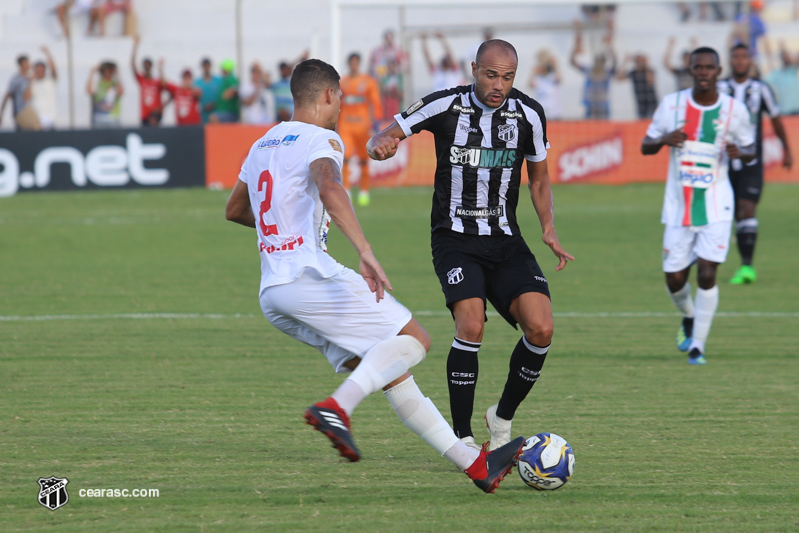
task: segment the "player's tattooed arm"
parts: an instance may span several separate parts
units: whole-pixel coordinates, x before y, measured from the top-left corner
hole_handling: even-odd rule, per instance
[[[339,229],[348,239],[359,254],[360,264],[360,273],[369,286],[371,291],[375,293],[378,302],[383,298],[385,289],[392,290],[392,287],[384,271],[372,252],[371,247],[364,235],[345,188],[343,187],[340,169],[337,163],[331,158],[321,158],[312,162],[309,166],[310,173],[317,186],[320,199],[332,220]]]
[[[378,160],[384,160],[393,157],[396,153],[400,141],[406,138],[406,136],[402,129],[395,120],[390,126],[378,133],[369,140],[366,147],[368,155],[373,159]]]
[[[568,261],[574,261],[574,257],[563,249],[559,241],[554,225],[554,203],[546,158],[545,160],[538,162],[527,161],[528,184],[533,204],[539,219],[542,231],[542,240],[552,251],[558,259],[557,271],[563,270]]]
[[[236,183],[227,202],[225,211],[226,219],[233,222],[249,227],[255,228],[255,218],[251,208],[248,189],[247,185],[239,179]]]

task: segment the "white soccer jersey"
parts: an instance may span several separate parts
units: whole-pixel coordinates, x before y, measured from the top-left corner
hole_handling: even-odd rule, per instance
[[[699,226],[733,219],[734,207],[733,193],[728,176],[728,157],[726,151],[726,143],[736,144],[740,147],[752,145],[755,141],[755,132],[745,105],[722,93],[713,106],[701,106],[692,99],[692,88],[665,96],[661,101],[646,134],[649,138],[657,138],[681,127],[688,137],[682,148],[670,148],[670,159],[661,222],[670,226]]]
[[[238,178],[248,186],[251,207],[255,217],[262,271],[260,291],[268,287],[292,282],[298,278],[306,268],[312,268],[325,278],[333,276],[344,268],[326,253],[326,243],[330,220],[319,198],[318,190],[309,170],[310,163],[318,159],[330,157],[340,168],[343,162],[343,143],[336,132],[302,122],[283,122],[272,128],[253,145],[242,167]]]

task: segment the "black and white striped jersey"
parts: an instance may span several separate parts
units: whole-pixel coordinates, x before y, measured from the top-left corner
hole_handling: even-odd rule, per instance
[[[426,130],[434,134],[437,162],[431,220],[432,229],[447,228],[460,233],[483,235],[521,235],[516,218],[523,161],[539,162],[545,160],[549,146],[546,135],[546,120],[543,108],[538,102],[514,88],[500,108],[490,108],[479,102],[471,86],[460,86],[430,94],[394,117],[407,136]]]
[[[760,80],[750,78],[741,83],[736,82],[732,77],[716,83],[719,92],[729,95],[745,104],[749,112],[752,124],[756,126],[756,143],[757,153],[755,161],[748,163],[748,165],[754,165],[756,161],[762,160],[762,116],[764,112],[771,117],[780,116],[779,108],[773,92],[768,84]]]

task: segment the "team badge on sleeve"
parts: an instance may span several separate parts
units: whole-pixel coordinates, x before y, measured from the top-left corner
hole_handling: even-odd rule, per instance
[[[343,150],[340,143],[337,140],[333,139],[328,139],[329,144],[330,144],[333,149],[334,150],[338,152],[343,153]]]
[[[411,114],[423,106],[423,101],[424,100],[420,99],[408,107],[405,112],[405,115],[409,115]]]

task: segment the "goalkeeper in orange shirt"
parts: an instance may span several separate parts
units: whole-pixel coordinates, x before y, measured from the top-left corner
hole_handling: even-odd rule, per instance
[[[369,159],[366,149],[366,145],[373,133],[374,127],[378,121],[382,119],[382,108],[378,83],[372,76],[360,73],[361,57],[359,53],[351,53],[348,58],[349,74],[341,79],[340,84],[343,95],[337,130],[345,145],[345,154],[343,172],[343,185],[348,191],[350,186],[350,160],[353,154],[357,155],[360,165],[360,185],[357,200],[358,205],[365,206],[370,203],[369,188],[369,172],[368,163]]]

